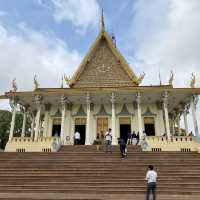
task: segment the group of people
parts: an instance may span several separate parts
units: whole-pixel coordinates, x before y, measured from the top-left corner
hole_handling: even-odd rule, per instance
[[[146,173],[147,188],[146,200],[149,200],[150,198],[151,193],[152,195],[154,200],[156,199],[156,187],[157,177],[157,173],[152,165],[149,165],[148,168],[147,175]],[[109,128],[105,135],[102,132],[101,135],[97,134],[96,144],[97,146],[97,150],[99,150],[99,145],[101,144],[105,144],[105,151],[108,152],[112,153],[112,129]],[[124,158],[126,155],[126,145],[129,144],[133,144],[137,145],[139,142],[139,132],[137,135],[134,131],[131,135],[131,133],[128,134],[128,138],[126,142],[125,139],[121,138],[118,138],[118,143],[120,146],[121,157]],[[77,130],[74,135],[75,145],[76,145],[80,144],[80,134]],[[143,134],[145,134],[144,132]]]
[[[105,150],[106,154],[108,152],[112,153],[112,130],[110,127],[107,132],[104,134],[102,130],[101,133],[97,133],[97,136],[95,141],[94,142],[97,148],[98,151],[99,149],[101,144],[105,146]],[[133,133],[129,132],[127,136],[127,139],[122,138],[118,138],[118,143],[120,146],[121,157],[124,158],[126,155],[126,147],[127,143],[128,145],[132,144],[134,145],[138,145],[140,140],[139,132],[136,134],[134,130]],[[74,143],[75,145],[79,145],[80,143],[81,137],[79,132],[77,130],[74,135]],[[145,133],[144,131],[143,136]]]

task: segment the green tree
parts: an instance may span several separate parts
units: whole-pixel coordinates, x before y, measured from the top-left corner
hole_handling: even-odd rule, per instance
[[[12,113],[10,111],[4,110],[0,110],[0,148],[3,149],[4,149],[9,137],[10,125],[12,117]],[[23,120],[23,113],[17,111],[15,121],[14,133],[14,137],[19,137],[21,136]],[[26,126],[26,136],[30,136],[30,133],[31,121],[29,117],[27,117]]]
[[[11,120],[12,115],[11,115],[10,111],[4,110],[0,110],[0,148],[3,149],[4,149],[9,137],[10,122]]]

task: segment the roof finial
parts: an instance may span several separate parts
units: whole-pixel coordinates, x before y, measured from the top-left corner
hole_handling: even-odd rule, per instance
[[[105,31],[105,27],[104,20],[103,8],[102,7],[101,20],[101,30],[102,32]]]

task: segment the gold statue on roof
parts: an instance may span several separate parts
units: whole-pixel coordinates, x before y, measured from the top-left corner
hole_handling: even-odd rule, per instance
[[[172,70],[171,73],[170,78],[168,83],[169,85],[173,85],[174,78],[174,74]]]
[[[70,76],[64,75],[64,79],[67,86],[70,86],[71,82],[71,80]]]
[[[35,75],[34,78],[34,90],[38,89],[39,88],[39,84],[37,79],[37,75]]]
[[[12,81],[12,91],[15,92],[16,92],[18,88],[17,87],[16,79],[15,77]]]
[[[141,83],[143,80],[146,74],[145,73],[144,71],[142,74],[140,74],[139,78],[137,80],[138,84],[142,84]]]
[[[192,75],[190,85],[191,88],[195,88],[196,82],[196,78],[193,72]]]

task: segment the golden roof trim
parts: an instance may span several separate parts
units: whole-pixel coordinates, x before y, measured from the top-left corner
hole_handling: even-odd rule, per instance
[[[7,99],[14,96],[25,96],[42,95],[46,95],[59,94],[61,95],[66,94],[81,94],[89,92],[92,93],[100,93],[104,92],[108,93],[113,92],[161,92],[165,91],[172,92],[180,92],[196,94],[200,94],[200,88],[182,88],[162,87],[151,87],[140,86],[136,87],[130,87],[124,88],[126,87],[120,88],[75,88],[50,88],[42,89],[40,92],[39,90],[35,91],[31,91],[13,92],[6,92],[4,96],[3,94],[3,99]]]

